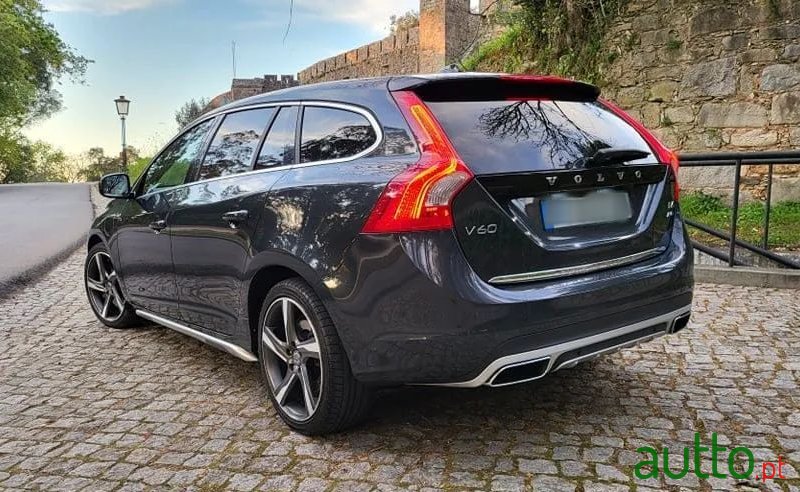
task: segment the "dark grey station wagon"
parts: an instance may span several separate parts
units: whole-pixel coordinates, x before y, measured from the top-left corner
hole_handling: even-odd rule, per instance
[[[133,185],[123,173],[103,177],[100,191],[114,199],[91,228],[85,272],[86,291],[95,314],[107,326],[121,328],[152,321],[260,365],[273,406],[289,426],[308,434],[335,432],[353,424],[364,413],[374,389],[391,385],[420,384],[458,387],[499,386],[534,380],[587,359],[685,328],[692,300],[692,252],[678,208],[677,158],[633,118],[600,97],[596,87],[557,78],[492,74],[439,74],[353,80],[297,87],[238,101],[200,117],[167,145]]]

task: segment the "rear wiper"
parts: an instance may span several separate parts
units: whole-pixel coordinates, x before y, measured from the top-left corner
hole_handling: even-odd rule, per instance
[[[593,155],[582,159],[583,167],[587,168],[604,167],[619,164],[624,164],[630,161],[644,158],[651,155],[647,152],[635,149],[625,149],[606,148],[597,150]]]

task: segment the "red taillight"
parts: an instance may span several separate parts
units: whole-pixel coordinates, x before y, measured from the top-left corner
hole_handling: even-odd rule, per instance
[[[651,132],[638,121],[613,103],[603,100],[601,103],[635,129],[649,145],[659,162],[667,164],[671,167],[674,177],[674,196],[677,201],[679,194],[678,174],[679,168],[679,160],[677,154],[668,148]]]
[[[448,229],[453,227],[451,201],[473,176],[471,172],[461,160],[441,127],[425,104],[411,91],[402,91],[393,94],[419,145],[421,156],[419,161],[390,181],[379,198],[362,231],[366,233],[395,233],[428,230]]]

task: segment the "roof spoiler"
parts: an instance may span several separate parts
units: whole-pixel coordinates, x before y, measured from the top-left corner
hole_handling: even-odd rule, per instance
[[[401,76],[390,79],[387,86],[390,91],[412,90],[424,100],[431,101],[469,101],[507,99],[520,99],[535,98],[574,101],[596,101],[600,94],[600,89],[594,85],[552,76],[493,74],[473,73],[442,73],[438,74],[411,76]]]

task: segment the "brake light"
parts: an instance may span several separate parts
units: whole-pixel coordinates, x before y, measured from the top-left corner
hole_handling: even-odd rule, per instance
[[[679,198],[679,185],[678,181],[679,161],[678,155],[673,151],[666,147],[658,138],[638,121],[620,108],[609,101],[601,100],[603,105],[634,128],[642,137],[650,147],[659,162],[669,165],[672,170],[674,181],[674,196],[676,200]]]
[[[381,195],[362,229],[363,233],[396,233],[429,230],[449,229],[453,227],[451,204],[453,198],[474,176],[460,158],[443,130],[427,106],[412,91],[400,91],[392,94],[419,145],[421,156],[417,162],[390,181]]]

